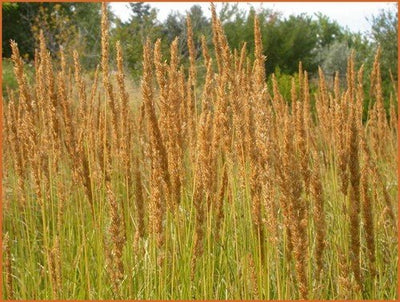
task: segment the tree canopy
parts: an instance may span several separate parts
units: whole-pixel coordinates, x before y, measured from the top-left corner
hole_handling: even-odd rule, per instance
[[[371,17],[371,30],[369,34],[354,33],[342,27],[335,21],[320,13],[313,15],[302,14],[283,17],[282,13],[269,9],[252,7],[249,11],[241,9],[236,4],[224,3],[219,13],[219,17],[222,23],[229,43],[232,48],[240,49],[245,41],[249,52],[253,53],[253,22],[256,14],[260,21],[267,74],[279,69],[284,74],[292,74],[297,72],[298,62],[302,61],[304,68],[311,73],[316,72],[319,65],[332,71],[336,68],[343,72],[345,64],[345,56],[352,48],[365,60],[372,62],[375,50],[379,44],[382,49],[381,63],[384,79],[389,79],[389,69],[397,80],[397,13],[395,5],[391,8]],[[94,63],[100,54],[100,3],[21,3],[3,3],[3,57],[9,57],[11,53],[9,43],[12,38],[18,43],[21,53],[27,60],[32,60],[39,32],[43,30],[50,51],[55,55],[61,48],[78,50],[85,67],[94,68]],[[211,44],[211,22],[198,5],[193,5],[186,13],[172,12],[163,22],[159,21],[157,10],[148,3],[129,3],[131,15],[128,21],[124,22],[110,12],[111,22],[111,43],[121,40],[127,67],[133,76],[139,74],[141,67],[143,44],[148,37],[152,41],[161,36],[163,50],[167,53],[170,45],[175,38],[179,36],[179,49],[183,58],[187,57],[188,51],[186,40],[186,17],[190,16],[193,29],[195,46],[199,57],[201,53],[201,36],[204,35]]]

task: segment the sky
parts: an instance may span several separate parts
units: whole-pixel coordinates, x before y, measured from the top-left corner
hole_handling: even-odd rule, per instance
[[[370,28],[370,23],[365,19],[378,14],[380,9],[393,8],[394,4],[389,2],[240,2],[238,7],[248,9],[252,4],[256,9],[259,7],[270,8],[282,12],[284,17],[294,14],[295,15],[305,13],[312,15],[318,11],[328,16],[332,20],[336,20],[340,25],[349,29],[354,32],[367,32]],[[210,17],[210,6],[209,2],[147,2],[153,7],[158,9],[158,19],[163,22],[171,11],[178,11],[183,14],[192,6],[196,4],[201,6],[205,15]],[[111,8],[116,15],[123,21],[129,20],[130,13],[126,3],[122,2],[111,3]],[[215,2],[217,12],[221,7],[221,3]]]

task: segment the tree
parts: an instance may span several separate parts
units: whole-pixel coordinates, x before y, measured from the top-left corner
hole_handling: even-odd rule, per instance
[[[185,23],[185,19],[183,15],[178,12],[170,12],[163,24],[162,27],[163,38],[166,40],[167,44],[171,44],[173,40],[177,37],[181,37],[185,31],[186,24]],[[181,49],[183,46],[182,40],[179,46],[180,46]]]
[[[190,17],[192,25],[193,37],[196,51],[199,56],[201,52],[201,37],[203,34],[207,40],[208,38],[211,44],[211,34],[212,36],[211,23],[204,14],[200,5],[193,5],[189,10],[187,14]],[[185,25],[185,31],[187,28]]]
[[[79,52],[81,63],[87,68],[94,68],[100,56],[100,39],[101,5],[100,3],[56,3],[50,6],[46,5],[40,5],[38,13],[35,17],[31,28],[36,41],[38,41],[40,31],[43,31],[47,44],[48,49],[56,56],[61,48],[66,52],[72,53],[74,50]],[[108,11],[111,21],[113,15]]]
[[[147,38],[148,38],[154,42],[156,38],[160,36],[161,30],[161,26],[157,19],[157,11],[155,8],[151,8],[149,4],[141,3],[130,3],[129,7],[131,10],[131,16],[128,22],[122,22],[119,18],[115,18],[114,26],[112,32],[111,39],[111,43],[114,44],[119,40],[124,42],[122,44],[125,62],[131,73],[136,78],[141,72],[142,68],[143,46]]]
[[[280,14],[269,9],[260,8],[257,12],[254,7],[251,7],[249,11],[239,9],[237,5],[225,3],[222,8],[219,15],[229,44],[232,48],[241,49],[244,42],[246,42],[248,53],[252,56],[254,52],[254,19],[256,14],[258,16],[263,42],[264,54],[267,56],[266,67],[269,73],[273,72],[278,63],[279,57],[278,52],[280,51],[272,48],[281,44],[282,39],[278,31]]]
[[[333,75],[337,70],[342,77],[346,74],[347,61],[351,51],[346,42],[342,41],[335,41],[328,47],[324,49],[323,54],[322,68],[327,75]]]
[[[131,21],[134,19],[138,20],[139,23],[142,23],[144,18],[150,16],[152,12],[151,13],[151,8],[149,4],[145,4],[144,2],[136,2],[134,3],[129,3],[129,5],[131,9],[133,16],[132,14]]]
[[[88,68],[95,68],[95,66],[99,61],[101,53],[101,12],[101,3],[75,3],[70,9],[74,11],[71,19],[77,30],[78,38],[76,48],[79,44],[80,50],[81,63]],[[112,12],[108,8],[108,14],[110,22],[114,22],[115,17]]]
[[[32,21],[31,28],[35,43],[35,47],[39,49],[39,42],[40,34],[43,33],[48,49],[53,55],[57,55],[60,49],[70,50],[76,43],[77,35],[77,28],[70,18],[73,13],[70,13],[68,8],[57,3],[53,6],[39,5],[37,12]]]
[[[187,43],[187,26],[186,22],[188,15],[191,20],[194,44],[196,50],[197,56],[201,56],[201,36],[204,35],[209,41],[211,44],[211,25],[209,20],[205,16],[200,5],[194,5],[188,10],[186,16],[178,12],[171,12],[165,21],[162,26],[163,28],[162,32],[166,45],[170,45],[175,38],[179,36],[179,48],[180,52],[184,58],[188,57],[189,53]]]
[[[317,26],[312,20],[311,16],[304,14],[296,16],[290,16],[281,23],[278,30],[282,40],[281,51],[284,55],[279,62],[279,65],[283,72],[290,73],[295,73],[298,69],[298,62],[302,61],[304,68],[309,71],[312,72],[316,70],[317,66],[314,59],[316,52],[318,39],[317,38]]]
[[[151,8],[149,4],[146,4],[142,2],[138,3],[130,3],[131,13],[132,13],[131,17],[129,21],[129,31],[133,34],[139,37],[140,41],[144,44],[147,38],[153,37],[159,30],[157,18],[157,9]]]
[[[34,41],[31,29],[31,24],[38,7],[29,3],[3,3],[2,12],[2,57],[10,57],[11,53],[10,40],[15,40],[18,44],[21,55],[32,58],[34,53]]]
[[[321,49],[328,45],[343,39],[344,34],[343,29],[336,21],[332,20],[327,16],[319,12],[319,13],[314,14],[318,20],[314,21],[316,25],[317,41],[317,47]]]
[[[391,71],[393,75],[395,80],[397,80],[398,74],[397,70],[398,58],[398,25],[397,4],[393,4],[390,8],[385,10],[381,10],[377,16],[372,16],[371,20],[371,31],[370,36],[373,40],[373,44],[375,47],[380,46],[382,50],[381,59],[381,64],[382,76],[385,82],[390,80],[389,71]]]
[[[220,13],[229,44],[234,48],[240,48],[242,42],[246,42],[250,55],[254,50],[254,18],[256,14],[259,20],[263,43],[264,54],[267,58],[265,63],[267,73],[273,73],[278,67],[282,73],[287,73],[291,74],[297,72],[298,68],[298,62],[302,60],[304,68],[311,72],[316,71],[317,63],[314,58],[318,48],[318,43],[328,43],[323,40],[318,38],[318,29],[317,25],[310,16],[303,14],[296,16],[292,15],[287,18],[283,19],[281,13],[269,9],[259,8],[256,10],[253,6],[249,12],[241,10],[236,6],[230,6],[226,3]],[[323,39],[327,39],[324,35]]]
[[[19,46],[21,54],[32,60],[34,54],[34,50],[38,47],[38,39],[41,29],[43,32],[47,43],[47,47],[54,56],[56,57],[61,47],[66,51],[78,50],[81,56],[82,62],[87,67],[93,67],[100,53],[100,29],[99,25],[101,20],[100,3],[19,3],[11,3],[3,5],[3,37],[2,41],[3,49],[3,56],[8,57],[12,54],[9,44],[11,39],[15,40]]]

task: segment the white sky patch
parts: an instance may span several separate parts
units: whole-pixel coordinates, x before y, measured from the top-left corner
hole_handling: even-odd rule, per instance
[[[370,30],[370,23],[366,20],[373,15],[377,15],[381,9],[390,9],[395,10],[395,2],[305,2],[239,2],[239,8],[249,9],[252,5],[256,9],[260,7],[267,8],[282,12],[284,17],[291,15],[298,15],[305,12],[309,15],[314,15],[314,13],[320,12],[327,16],[332,20],[336,20],[340,25],[349,29],[354,32],[359,31],[363,33]],[[158,20],[164,21],[171,11],[177,11],[183,14],[192,6],[196,4],[201,6],[205,15],[210,18],[210,2],[147,2],[153,8],[158,9]],[[130,10],[126,2],[112,2],[111,7],[112,11],[124,22],[128,21],[130,16]],[[217,13],[220,9],[222,4],[218,2],[216,4]]]

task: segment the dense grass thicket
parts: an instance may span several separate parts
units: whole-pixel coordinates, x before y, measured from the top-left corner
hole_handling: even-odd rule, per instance
[[[275,76],[267,83],[258,18],[254,20],[254,54],[248,55],[245,47],[232,51],[212,6],[213,51],[204,42],[201,55],[194,50],[191,20],[187,18],[187,35],[190,67],[183,67],[178,52],[178,39],[172,43],[168,60],[164,62],[159,39],[154,45],[148,40],[143,51],[143,72],[140,90],[128,92],[123,66],[122,41],[113,46],[109,43],[107,14],[103,3],[102,32],[102,56],[95,74],[90,77],[81,67],[79,53],[55,63],[47,50],[43,34],[29,81],[16,44],[12,42],[12,61],[18,88],[11,87],[3,104],[3,293],[3,299],[386,299],[397,299],[398,229],[397,182],[397,88],[394,84],[389,100],[383,100],[379,49],[370,75],[354,68],[354,53],[349,57],[345,84],[341,84],[336,74],[334,86],[327,84],[320,68],[316,91],[310,94],[308,74],[299,63],[298,76],[291,78],[290,96],[283,96]],[[207,70],[205,80],[199,80],[197,70],[199,63]],[[110,66],[110,48],[116,49],[116,66]],[[368,79],[372,88],[366,95],[363,84]]]

